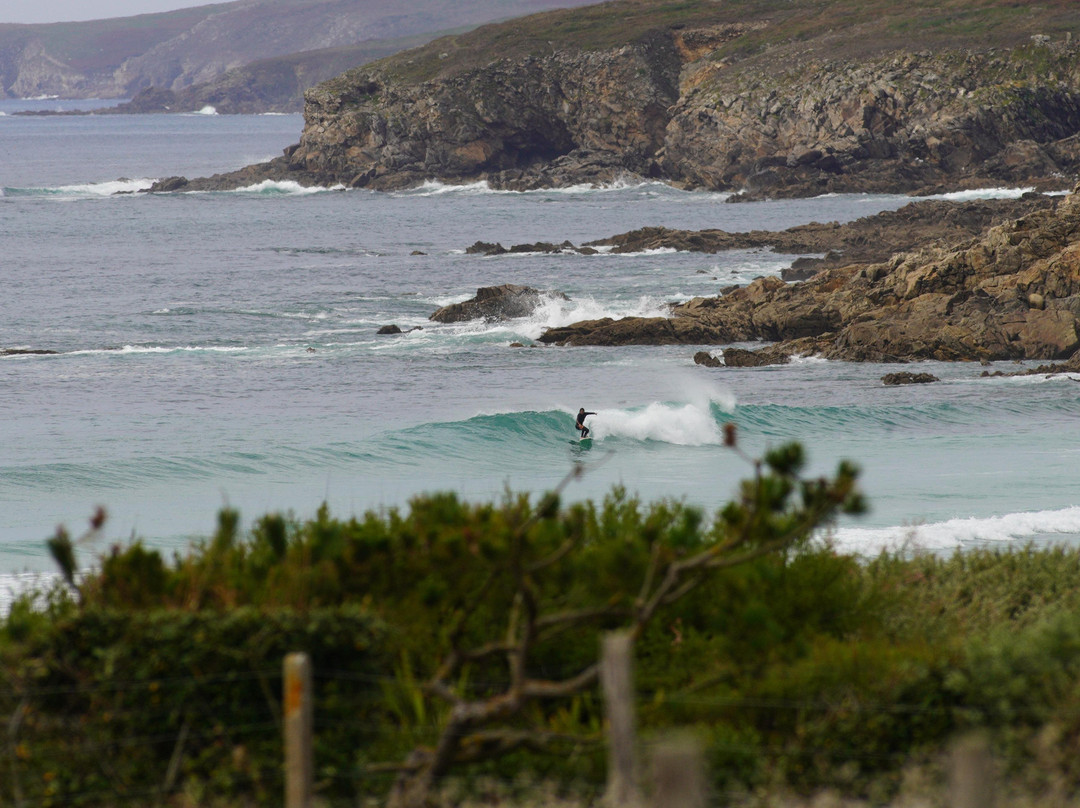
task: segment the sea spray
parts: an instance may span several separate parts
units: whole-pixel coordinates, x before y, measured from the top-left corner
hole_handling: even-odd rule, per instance
[[[689,446],[722,443],[722,434],[710,412],[692,404],[667,404],[655,402],[640,410],[601,410],[589,424],[595,438],[602,439],[615,436],[632,438],[641,441],[658,441],[671,444]]]
[[[304,186],[294,181],[283,181],[265,180],[255,184],[236,189],[233,193],[273,195],[291,195],[300,196],[316,194],[331,191],[344,191],[346,187],[342,185],[328,186]]]
[[[639,441],[653,441],[682,446],[723,445],[722,425],[724,414],[733,411],[735,403],[733,395],[716,382],[698,378],[684,377],[678,380],[677,390],[686,398],[682,401],[652,402],[644,406],[625,409],[599,409],[596,416],[588,423],[594,437],[601,440],[608,437],[628,438]]]
[[[39,196],[63,200],[93,198],[109,198],[119,196],[133,195],[148,190],[156,180],[148,178],[121,178],[110,181],[61,185],[54,187],[31,187],[23,188],[9,187],[5,190],[12,196]]]
[[[462,341],[487,340],[512,341],[538,339],[546,329],[562,326],[585,320],[608,318],[617,319],[628,317],[666,317],[670,308],[666,302],[653,296],[644,296],[628,301],[602,301],[589,296],[574,297],[568,300],[556,293],[545,293],[540,296],[540,301],[533,313],[527,317],[485,320],[479,319],[456,323],[442,324],[423,321],[424,336],[436,340],[440,338],[450,344]],[[435,307],[463,301],[461,296],[433,301]]]

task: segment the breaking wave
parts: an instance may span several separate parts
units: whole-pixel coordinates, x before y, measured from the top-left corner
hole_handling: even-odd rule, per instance
[[[1070,507],[1065,509],[1015,513],[979,518],[957,518],[934,523],[872,528],[842,528],[836,531],[833,542],[838,550],[861,555],[875,555],[883,551],[915,552],[919,551],[942,552],[974,546],[996,545],[1005,546],[1034,541],[1053,542],[1055,538],[1075,540],[1080,533],[1080,507]]]

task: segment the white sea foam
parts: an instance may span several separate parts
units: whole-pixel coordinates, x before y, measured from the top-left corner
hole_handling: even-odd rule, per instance
[[[89,349],[70,351],[67,355],[124,354],[163,354],[177,352],[203,352],[236,353],[250,350],[243,346],[176,346],[172,347],[158,346],[143,346],[126,345],[115,349]]]
[[[1048,374],[1043,373],[1019,375],[1015,376],[1009,375],[978,377],[977,382],[991,384],[1003,384],[1013,386],[1027,386],[1032,385],[1055,384],[1080,381],[1080,373],[1070,372],[1061,372]]]
[[[641,410],[598,410],[588,423],[593,437],[601,439],[614,436],[646,441],[656,441],[685,446],[718,445],[722,443],[722,434],[707,406],[692,403],[682,404],[670,404],[653,402]]]
[[[546,329],[564,326],[581,321],[607,318],[618,319],[629,317],[663,317],[670,313],[669,303],[664,299],[643,296],[635,300],[602,303],[591,297],[577,297],[571,300],[565,300],[554,294],[545,297],[531,316],[490,324],[479,321],[470,321],[469,330],[494,331],[508,331],[536,340]]]
[[[219,115],[215,107],[211,105],[205,105],[200,109],[194,112],[193,114],[214,116]]]
[[[59,577],[55,573],[37,572],[24,572],[22,573],[0,573],[0,618],[7,615],[13,601],[20,596],[36,589],[46,589]]]
[[[542,328],[562,326],[581,321],[606,318],[618,319],[629,317],[663,317],[670,315],[670,306],[666,299],[644,296],[631,300],[612,303],[602,303],[591,297],[578,297],[569,301],[553,296],[546,299],[531,319]]]
[[[537,189],[523,192],[527,194],[562,194],[577,195],[587,193],[599,193],[630,190],[642,190],[652,188],[667,189],[672,187],[664,183],[653,180],[644,181],[632,174],[606,183],[581,183],[557,188]]]
[[[471,183],[457,185],[444,183],[434,180],[428,180],[416,188],[398,192],[394,195],[418,196],[422,197],[449,194],[462,194],[467,195],[489,193],[508,193],[510,192],[493,190],[486,181],[479,181]]]
[[[729,412],[733,412],[737,401],[731,391],[717,382],[697,375],[679,371],[672,374],[668,380],[671,389],[678,391],[681,401],[655,401],[641,407],[607,409],[599,406],[587,422],[593,437],[599,440],[609,437],[618,437],[688,446],[720,445],[723,441],[722,429],[713,415],[713,405]],[[572,415],[576,410],[566,409]]]
[[[294,181],[283,181],[265,180],[258,183],[236,189],[235,193],[258,193],[296,195],[306,195],[334,191],[345,190],[345,186],[340,184],[328,187],[324,186],[304,186]]]
[[[1012,188],[1003,187],[999,188],[989,188],[958,191],[945,193],[928,197],[932,199],[941,199],[951,201],[964,201],[980,199],[1012,199],[1021,197],[1026,193],[1034,191],[1035,187]]]
[[[607,318],[618,319],[629,317],[667,317],[670,311],[669,300],[645,296],[632,300],[601,303],[591,297],[582,297],[566,300],[555,294],[544,295],[541,302],[530,316],[490,322],[480,319],[440,326],[435,324],[425,336],[434,336],[435,332],[452,336],[509,335],[537,340],[546,329],[568,325],[581,321]],[[468,299],[459,295],[454,297],[432,300],[439,307]]]
[[[950,551],[974,544],[1016,544],[1057,535],[1073,538],[1080,533],[1080,507],[1073,506],[1066,509],[1016,513],[980,518],[958,518],[935,523],[878,528],[843,528],[836,530],[834,542],[838,550],[864,555],[874,555],[884,550],[897,551]]]
[[[628,252],[616,253],[610,252],[610,247],[608,251],[602,251],[602,254],[620,258],[632,257],[646,257],[669,254],[673,254],[679,252],[676,248],[668,247],[655,248],[634,252]]]
[[[56,187],[54,191],[70,196],[89,197],[107,197],[122,193],[134,193],[148,190],[156,180],[147,178],[133,179],[122,178],[113,181],[97,183],[76,184]]]
[[[458,184],[449,184],[436,180],[428,180],[414,188],[394,193],[398,195],[419,196],[433,196],[447,194],[473,195],[482,194],[557,195],[574,195],[606,193],[638,190],[645,191],[673,191],[679,194],[697,194],[706,193],[722,201],[731,195],[726,193],[680,191],[665,183],[654,180],[642,180],[636,177],[629,176],[606,183],[583,183],[555,188],[542,188],[523,191],[516,191],[492,188],[487,181]]]

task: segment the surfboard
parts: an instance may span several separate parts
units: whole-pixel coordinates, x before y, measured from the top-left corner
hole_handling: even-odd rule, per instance
[[[569,442],[571,445],[578,446],[582,448],[587,448],[591,447],[593,442],[593,438],[589,437],[585,437],[587,438],[571,439]]]

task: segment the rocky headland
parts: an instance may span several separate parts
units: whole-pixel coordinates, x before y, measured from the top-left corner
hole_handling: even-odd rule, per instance
[[[1006,0],[952,2],[945,8],[839,0],[825,4],[803,0],[730,4],[699,0],[620,0],[596,6],[541,14],[452,37],[349,71],[306,92],[305,125],[300,141],[274,161],[229,174],[169,184],[193,190],[229,188],[266,178],[386,190],[408,187],[432,179],[454,182],[483,180],[498,188],[519,189],[611,182],[627,176],[656,178],[687,187],[731,191],[740,199],[867,191],[924,194],[947,188],[1026,184],[1045,190],[1070,188],[1080,174],[1080,46],[1071,36],[1076,20],[1056,4],[1020,8]]]
[[[542,242],[512,245],[508,248],[498,243],[478,241],[466,248],[465,253],[492,256],[519,253],[574,253],[590,255],[604,250],[622,254],[664,249],[686,252],[716,253],[736,249],[768,249],[776,253],[802,255],[781,276],[786,280],[805,280],[824,268],[885,261],[898,253],[932,245],[943,247],[959,244],[980,235],[990,227],[1056,205],[1060,197],[1030,192],[1017,199],[988,199],[959,202],[940,200],[919,200],[892,211],[886,211],[849,222],[808,223],[780,231],[731,232],[715,229],[691,231],[659,227],[646,227],[583,244]],[[817,252],[823,257],[806,257]]]
[[[897,254],[883,261],[826,267],[805,282],[787,283],[776,277],[763,278],[717,297],[695,299],[673,307],[671,317],[587,321],[545,331],[539,341],[562,345],[671,344],[706,345],[767,341],[773,362],[794,354],[858,361],[1061,359],[1072,357],[1080,346],[1080,187],[1057,203],[995,225],[962,243],[944,241]]]

